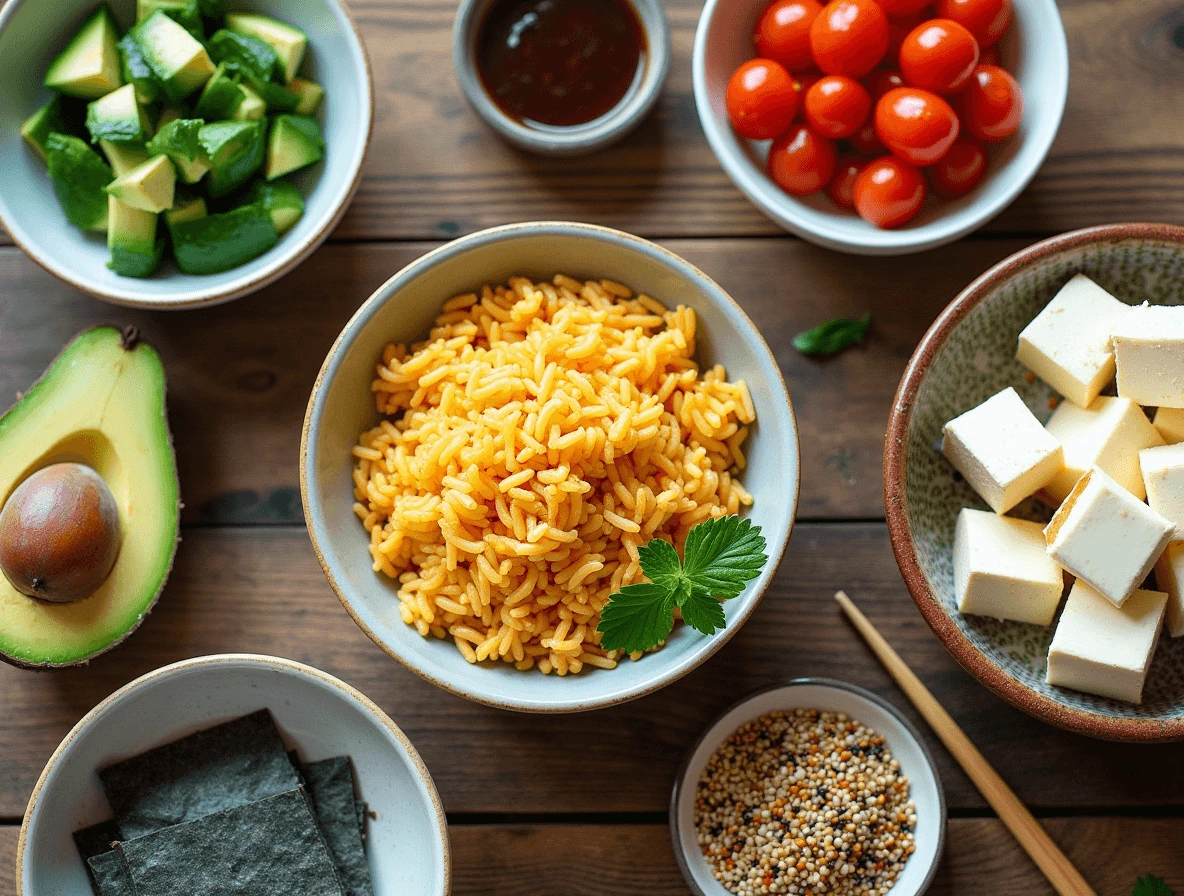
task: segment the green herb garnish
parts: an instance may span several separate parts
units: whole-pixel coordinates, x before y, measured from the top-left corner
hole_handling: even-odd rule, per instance
[[[848,347],[861,343],[867,335],[871,321],[869,312],[859,319],[835,318],[827,321],[812,329],[799,334],[793,339],[793,345],[800,353],[810,356],[822,356],[834,354]]]
[[[708,520],[694,527],[688,534],[681,563],[675,548],[668,542],[655,538],[639,550],[642,571],[650,581],[626,586],[612,596],[602,613],[598,629],[601,635],[601,646],[607,650],[645,651],[663,642],[673,628],[673,609],[680,607],[684,621],[707,636],[724,627],[726,620],[721,601],[739,596],[747,582],[759,575],[768,559],[760,527],[733,515]]]
[[[1136,884],[1132,892],[1132,896],[1174,896],[1174,891],[1169,887],[1164,879],[1148,875],[1139,879]]]

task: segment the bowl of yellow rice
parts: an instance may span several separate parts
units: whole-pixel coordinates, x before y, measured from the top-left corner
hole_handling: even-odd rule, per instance
[[[302,498],[311,541],[331,586],[354,620],[385,652],[444,689],[491,706],[530,712],[572,712],[614,705],[649,693],[688,673],[722,647],[752,613],[776,570],[791,531],[798,499],[799,449],[792,408],[777,362],[752,322],[720,286],[681,258],[638,237],[592,225],[543,222],[500,227],[472,234],[429,253],[392,277],[356,313],[332,347],[313,388],[300,447]],[[708,519],[736,513],[761,528],[770,560],[739,596],[725,603],[726,627],[707,637],[677,621],[666,642],[646,654],[603,649],[597,628],[603,608],[621,587],[644,580],[637,550],[658,537],[681,549],[691,528]]]

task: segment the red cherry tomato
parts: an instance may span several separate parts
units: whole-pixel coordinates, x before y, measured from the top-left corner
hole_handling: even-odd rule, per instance
[[[771,139],[784,131],[792,121],[798,109],[799,97],[792,78],[783,66],[770,60],[754,59],[740,66],[729,81],[725,98],[728,115],[733,127],[741,136],[751,139]]]
[[[819,134],[806,125],[796,125],[774,141],[768,159],[768,170],[771,177],[782,189],[793,195],[808,195],[821,189],[828,184],[833,174],[836,162],[836,150],[833,142]]]
[[[887,148],[897,156],[913,165],[921,166],[932,164],[942,157],[957,138],[960,126],[958,117],[946,101],[934,93],[913,88],[899,88],[889,92],[878,101],[874,118],[877,135]]]
[[[1022,91],[1017,81],[1005,70],[997,66],[979,65],[974,71],[969,85],[963,93],[963,119],[967,129],[973,137],[989,142],[1003,140],[1015,133],[1021,121],[1023,110]]]
[[[817,66],[828,74],[843,74],[858,78],[872,71],[884,56],[888,42],[888,20],[881,6],[873,0],[832,0],[814,20],[811,27],[811,48]]]
[[[806,93],[804,110],[807,122],[822,135],[834,139],[846,138],[858,131],[870,114],[873,102],[866,88],[854,79],[840,75],[831,75],[818,80]]]
[[[980,53],[979,64],[1001,66],[1002,64],[1001,55],[997,46],[993,46],[981,49]]]
[[[905,38],[918,26],[933,17],[922,12],[906,16],[889,18],[889,44],[882,64],[893,66],[898,65],[900,49]]]
[[[955,21],[967,28],[975,37],[983,48],[991,46],[997,42],[1009,28],[1012,18],[1012,0],[936,0],[935,8],[937,16]]]
[[[852,146],[859,154],[873,157],[883,155],[887,150],[876,133],[874,121],[869,120],[854,134],[849,139]]]
[[[775,0],[766,9],[758,21],[754,35],[754,42],[758,56],[776,61],[792,72],[810,68],[814,64],[810,44],[810,26],[822,9],[822,4],[816,0]]]
[[[855,209],[854,190],[855,182],[862,168],[867,164],[867,160],[859,155],[851,154],[846,154],[839,157],[837,161],[835,172],[827,187],[827,192],[831,199],[842,208]]]
[[[955,199],[967,194],[982,180],[986,170],[987,161],[985,152],[981,145],[970,139],[964,137],[954,143],[944,157],[928,170],[935,192],[948,199]]]
[[[961,25],[949,19],[933,19],[919,26],[907,36],[902,45],[899,58],[901,72],[907,82],[913,86],[943,94],[956,92],[966,84],[979,60],[979,47],[973,35]]]
[[[891,90],[907,86],[900,72],[892,69],[880,69],[868,76],[864,82],[874,102]]]
[[[902,17],[918,14],[933,2],[933,0],[877,0],[889,17]]]
[[[869,162],[858,175],[854,189],[855,206],[860,216],[877,227],[886,228],[895,228],[907,223],[915,217],[923,204],[926,194],[925,180],[917,169],[891,155]]]

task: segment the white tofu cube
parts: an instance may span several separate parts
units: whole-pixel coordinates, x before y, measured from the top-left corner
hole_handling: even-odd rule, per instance
[[[960,612],[1047,626],[1052,625],[1064,588],[1063,571],[1048,557],[1041,524],[967,508],[961,510],[956,524],[954,554],[955,587]]]
[[[1089,584],[1119,607],[1142,582],[1175,532],[1175,526],[1139,500],[1099,469],[1094,468],[1083,477],[1055,514],[1045,530],[1049,556],[1066,570]]]
[[[1069,280],[1040,313],[1020,334],[1017,359],[1063,396],[1083,407],[1088,406],[1115,376],[1115,360],[1111,343],[1111,334],[1117,321],[1130,307],[1114,297],[1083,274],[1078,274]]]
[[[1086,409],[1069,402],[1061,402],[1046,425],[1047,431],[1063,444],[1064,468],[1043,490],[1058,504],[1063,502],[1077,482],[1088,470],[1095,466],[1101,469],[1138,498],[1143,499],[1146,495],[1138,458],[1142,449],[1165,444],[1162,437],[1139,406],[1128,399],[1100,396]]]
[[[1168,595],[1167,612],[1167,629],[1170,636],[1174,638],[1184,637],[1184,577],[1184,541],[1174,541],[1168,545],[1155,566],[1156,586]]]
[[[1063,467],[1063,454],[1060,443],[1047,432],[1013,389],[1009,387],[945,425],[942,452],[990,507],[1001,515],[1046,485]]]
[[[1163,407],[1157,409],[1154,418],[1154,425],[1166,444],[1175,444],[1184,441],[1184,409]]]
[[[1117,371],[1118,394],[1146,406],[1184,408],[1184,306],[1143,306],[1132,308],[1116,322],[1112,333]]]
[[[1178,527],[1184,527],[1184,443],[1143,449],[1138,455],[1148,502],[1151,508]]]
[[[1071,590],[1050,646],[1047,668],[1047,680],[1049,684],[1137,704],[1141,702],[1144,684],[1159,636],[1168,596],[1156,591],[1136,590],[1121,608],[1116,606],[1084,582],[1077,581]]]

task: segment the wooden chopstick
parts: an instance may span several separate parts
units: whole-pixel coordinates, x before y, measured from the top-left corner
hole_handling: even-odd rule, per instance
[[[1096,896],[1095,892],[1060,850],[1015,794],[995,771],[943,707],[844,592],[840,591],[834,596],[843,611],[917,710],[926,720],[1019,843],[1061,896]]]

